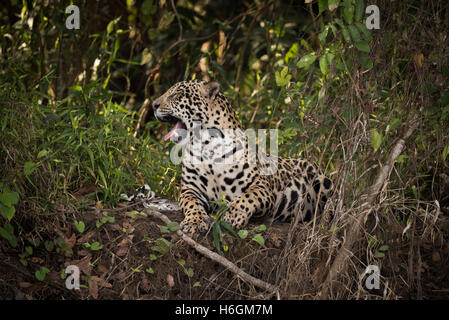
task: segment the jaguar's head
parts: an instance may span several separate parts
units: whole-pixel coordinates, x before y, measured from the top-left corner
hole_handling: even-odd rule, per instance
[[[152,105],[156,119],[160,121],[175,123],[174,128],[163,138],[168,141],[174,134],[177,129],[183,128],[189,130],[193,128],[194,124],[199,122],[206,127],[215,118],[219,118],[220,114],[223,116],[223,112],[217,110],[217,100],[225,101],[226,99],[220,92],[220,88],[217,82],[208,82],[197,80],[179,82],[174,85],[165,93],[154,101]]]

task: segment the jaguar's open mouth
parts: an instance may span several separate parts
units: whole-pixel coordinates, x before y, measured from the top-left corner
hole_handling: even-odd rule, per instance
[[[175,123],[174,127],[164,136],[164,141],[170,140],[173,137],[179,136],[179,134],[177,134],[177,130],[180,129],[185,129],[185,127],[182,121],[179,119],[170,115],[166,116],[162,117],[164,118],[159,118],[160,121],[165,122]]]

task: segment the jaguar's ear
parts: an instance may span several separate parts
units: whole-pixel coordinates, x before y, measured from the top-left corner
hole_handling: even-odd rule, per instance
[[[204,85],[202,89],[202,92],[205,97],[209,99],[214,100],[219,92],[220,88],[220,87],[219,83],[213,81]]]

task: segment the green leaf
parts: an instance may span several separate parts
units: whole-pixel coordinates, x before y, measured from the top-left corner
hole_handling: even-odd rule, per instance
[[[330,24],[329,26],[331,29],[334,36],[335,37],[337,37],[338,33],[338,29],[337,29],[335,24]]]
[[[359,22],[360,20],[361,22],[364,13],[365,7],[364,0],[357,0],[355,10],[355,20]]]
[[[344,2],[343,15],[345,20],[348,25],[352,24],[352,22],[354,14],[354,6],[353,6],[351,1],[349,0],[345,0]]]
[[[220,221],[220,227],[221,227],[232,235],[235,236],[236,236],[236,232],[235,231],[232,227],[232,226],[227,223],[223,221]]]
[[[366,69],[371,69],[373,67],[373,63],[369,56],[367,54],[361,53],[360,60],[361,66]]]
[[[33,253],[33,248],[31,246],[27,246],[26,245],[25,250],[29,255],[32,255]]]
[[[280,72],[278,71],[275,72],[275,76],[276,84],[281,87],[286,85],[290,80],[292,75],[288,74],[288,68],[286,65]]]
[[[170,241],[166,240],[166,239],[161,237],[161,238],[156,239],[156,244],[160,246],[170,247],[171,243]]]
[[[132,218],[130,219],[135,219],[137,215],[143,216],[145,217],[147,216],[146,213],[137,211],[135,210],[128,212],[128,215]],[[157,209],[157,207],[153,207],[156,209]]]
[[[9,190],[8,188],[5,188],[1,194],[0,192],[0,204],[2,204],[8,207],[12,207],[19,202],[19,195],[17,192]]]
[[[153,56],[151,52],[149,52],[148,48],[145,48],[142,53],[141,63],[139,64],[144,65],[146,64],[152,60]]]
[[[377,237],[370,237],[369,242],[369,244],[368,242],[370,248],[374,247],[378,242],[379,241],[375,238]]]
[[[154,274],[154,270],[150,267],[145,270],[148,274]]]
[[[264,245],[265,241],[265,240],[260,234],[256,234],[252,239],[253,240],[261,245]]]
[[[349,31],[349,32],[352,38],[356,43],[362,40],[361,39],[359,32],[359,30],[354,25],[350,25],[349,27],[348,25]]]
[[[323,74],[323,75],[327,75],[329,71],[329,67],[327,62],[327,58],[326,55],[328,54],[325,54],[321,56],[319,61],[320,69]]]
[[[381,252],[379,252],[377,251],[374,256],[376,258],[381,258],[385,257],[385,254]]]
[[[328,34],[329,28],[329,26],[326,26],[322,32],[320,33],[318,37],[319,37],[320,43],[324,45],[326,43],[326,39]]]
[[[149,257],[150,261],[154,261],[157,260],[157,256],[153,254],[149,254],[151,255]]]
[[[404,160],[408,158],[408,155],[403,154],[399,156],[398,157],[396,160],[396,162],[402,164],[400,163],[404,163]]]
[[[314,51],[313,50],[312,46],[304,39],[301,39],[300,42],[304,47],[305,48],[310,52]]]
[[[40,269],[42,270],[46,273],[49,273],[51,271],[49,269],[44,266]]]
[[[96,221],[96,227],[99,228],[105,223],[104,218],[100,218],[102,219]]]
[[[13,248],[17,247],[17,239],[15,235],[13,234],[13,230],[11,230],[12,226],[8,223],[5,223],[4,228],[2,227],[0,227],[0,236],[6,239]]]
[[[329,52],[327,53],[326,54],[326,59],[327,63],[329,66],[332,65],[333,59],[335,58],[335,54],[334,54],[330,52]]]
[[[109,22],[107,26],[107,34],[109,34],[113,32],[114,30],[115,25],[117,24],[121,17],[119,17]]]
[[[35,277],[40,281],[44,281],[47,273],[51,272],[50,271],[49,269],[43,266],[42,268],[41,266],[41,269],[36,271],[35,273]]]
[[[46,240],[44,243],[44,245],[46,249],[48,252],[52,252],[54,248],[54,243],[52,241]]]
[[[48,153],[48,151],[44,149],[42,150],[38,153],[38,154],[37,158],[39,159],[46,156]]]
[[[191,278],[192,276],[193,278],[194,273],[193,269],[189,267],[187,270],[185,270],[186,275]]]
[[[97,251],[103,248],[101,244],[99,242],[95,242],[90,245],[90,250],[95,251]]]
[[[254,229],[255,232],[262,232],[266,230],[267,229],[265,225],[263,224],[261,225],[260,225],[255,228]]]
[[[167,224],[167,228],[171,231],[174,232],[178,230],[179,230],[179,223],[175,222],[171,222]]]
[[[183,259],[181,259],[176,262],[182,266],[185,266],[186,261]]]
[[[246,239],[248,235],[248,231],[246,230],[239,230],[238,232],[238,236],[242,239]]]
[[[75,223],[74,221],[77,230],[79,231],[77,232],[83,233],[85,229],[85,225],[83,221],[76,221],[75,219]]]
[[[106,188],[108,187],[105,177],[105,176],[101,168],[98,168],[98,171],[104,186]]]
[[[350,34],[347,28],[346,27],[342,27],[342,34],[344,39],[347,43],[351,43],[351,39]]]
[[[319,8],[319,12],[320,14],[328,7],[327,2],[329,1],[325,0],[319,0],[318,3]]]
[[[296,41],[290,48],[286,54],[285,57],[285,62],[287,65],[290,59],[295,59],[297,55],[298,51],[298,44]]]
[[[4,205],[0,203],[0,211],[5,218],[9,221],[11,221],[14,216],[15,212],[15,208],[13,207],[9,207]]]
[[[86,147],[85,149],[87,150],[91,163],[92,170],[95,170],[95,161],[93,153],[91,149]]]
[[[359,50],[363,52],[369,53],[370,51],[370,46],[368,42],[363,40],[355,43],[355,47]]]
[[[151,248],[154,251],[158,252],[162,254],[166,254],[169,250],[169,248],[171,244],[171,242],[163,238],[159,238],[155,240],[156,245]]]
[[[447,156],[449,152],[449,143],[448,146],[447,144],[443,150],[442,156],[444,161],[446,161]]]
[[[29,161],[26,161],[24,165],[24,172],[25,176],[27,176],[34,172],[34,171],[37,166],[37,164],[33,162]]]
[[[14,233],[14,228],[10,223],[6,222],[4,225],[5,230],[10,233]]]
[[[222,254],[221,249],[221,240],[220,242],[221,234],[221,230],[220,225],[219,223],[215,223],[212,230],[213,240],[215,247],[220,255]]]
[[[36,248],[39,247],[40,243],[40,239],[38,238],[27,238],[27,241]]]
[[[161,233],[170,233],[170,231],[167,226],[160,226],[160,229]]]
[[[365,24],[363,24],[359,22],[358,22],[355,24],[359,31],[363,33],[364,39],[365,40],[369,42],[372,39],[370,30],[367,29]]]
[[[110,34],[114,29],[114,21],[110,21],[107,26],[107,34]]]
[[[78,85],[75,85],[69,88],[72,90],[78,92],[82,92],[83,90],[83,88],[82,87]],[[70,113],[71,118],[73,117],[72,113]],[[75,125],[74,128],[76,128]]]
[[[384,245],[380,247],[379,250],[380,251],[386,251],[390,248],[389,247],[388,245]]]
[[[200,287],[201,285],[202,284],[198,281],[194,283],[193,286],[194,287]]]
[[[388,131],[393,131],[400,125],[401,121],[399,118],[393,118],[389,123],[387,127],[388,129]]]
[[[343,29],[345,26],[345,25],[341,19],[337,18],[336,17],[335,21],[340,27],[341,28]]]
[[[132,219],[135,219],[136,217],[139,213],[138,211],[134,210],[127,213]]]
[[[317,58],[316,54],[315,53],[311,53],[301,57],[302,58],[298,61],[297,66],[299,68],[303,68],[307,69],[314,63]]]
[[[379,132],[375,129],[372,129],[371,132],[371,144],[374,150],[374,152],[378,152],[377,151],[380,146],[382,142],[382,135],[378,133]]]

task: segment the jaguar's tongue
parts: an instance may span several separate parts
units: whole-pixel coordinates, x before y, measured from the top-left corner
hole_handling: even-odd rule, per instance
[[[170,139],[175,133],[178,129],[182,128],[183,123],[181,122],[183,121],[178,121],[175,125],[174,127],[169,133],[164,136],[164,141],[166,141]]]

